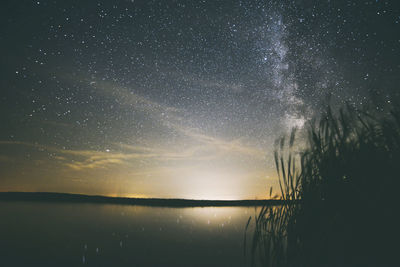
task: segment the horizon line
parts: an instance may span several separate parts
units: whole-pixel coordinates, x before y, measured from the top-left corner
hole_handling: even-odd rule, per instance
[[[284,200],[276,199],[253,199],[231,200],[220,200],[198,199],[170,198],[147,198],[125,197],[119,197],[96,195],[79,194],[71,193],[49,192],[29,192],[7,191],[5,192],[0,192],[0,201],[26,201],[49,202],[62,202],[85,203],[121,204],[128,205],[153,206],[166,207],[194,207],[243,206],[251,206],[278,205],[284,203]]]

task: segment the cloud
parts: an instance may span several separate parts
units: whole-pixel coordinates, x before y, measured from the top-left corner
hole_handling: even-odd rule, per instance
[[[77,170],[90,169],[105,168],[109,166],[110,165],[116,164],[120,164],[124,163],[124,161],[120,159],[114,158],[105,158],[103,159],[95,159],[97,160],[88,159],[86,160],[81,162],[65,163],[65,166],[69,167],[72,169]]]
[[[152,147],[154,148],[139,146],[134,146],[121,143],[117,145],[126,150],[130,151],[134,151],[141,154],[146,155],[152,155],[152,158],[156,159],[159,161],[171,161],[176,160],[174,161],[185,160],[195,160],[200,161],[209,160],[213,159],[217,157],[217,153],[210,153],[210,148],[203,145],[192,145],[183,149],[182,148],[178,149],[174,149],[160,148]]]
[[[228,141],[203,134],[198,131],[186,126],[189,123],[186,123],[184,118],[185,110],[167,106],[156,102],[134,93],[126,88],[122,87],[110,82],[105,82],[96,82],[95,87],[101,90],[100,91],[108,97],[113,97],[116,101],[122,105],[124,105],[147,112],[152,118],[156,120],[162,125],[183,135],[191,138],[198,142],[208,145],[220,151],[237,153],[260,158],[264,158],[264,152],[259,149],[242,144],[240,140],[238,139],[232,141]],[[198,147],[191,150],[200,150]],[[163,156],[168,158],[168,154]]]
[[[32,147],[42,151],[51,151],[54,159],[58,161],[63,165],[71,169],[78,171],[88,169],[103,169],[114,166],[118,166],[142,160],[152,160],[155,164],[162,163],[169,161],[209,161],[221,159],[227,155],[252,157],[262,160],[264,159],[264,152],[259,148],[244,144],[240,138],[232,140],[226,140],[201,133],[199,130],[189,127],[185,110],[172,107],[158,103],[136,93],[132,90],[114,83],[105,81],[93,81],[92,79],[82,78],[81,82],[86,82],[88,87],[92,87],[101,97],[113,99],[121,105],[130,108],[144,112],[153,120],[185,139],[186,145],[170,144],[168,145],[151,143],[150,145],[136,144],[116,143],[110,144],[111,151],[65,149],[33,143],[18,141],[0,141],[0,145],[22,145]],[[72,77],[75,81],[78,77]],[[67,127],[70,125],[61,125]]]
[[[134,153],[112,152],[106,152],[94,150],[62,150],[58,149],[55,151],[66,156],[62,161],[64,165],[74,170],[95,169],[104,169],[114,165],[122,165],[127,163],[132,160],[138,159],[142,159],[153,158],[156,156],[154,153]]]
[[[189,160],[196,161],[205,161],[216,160],[228,154],[231,155],[241,156],[246,155],[262,159],[264,155],[261,150],[242,145],[238,140],[228,142],[215,138],[195,133],[190,132],[186,134],[202,144],[187,146],[189,147],[178,149],[170,149],[166,148],[132,145],[121,143],[117,143],[113,144],[115,148],[111,151],[85,150],[74,150],[62,149],[50,146],[42,145],[35,143],[16,141],[0,141],[0,145],[20,145],[32,147],[42,151],[48,151],[54,153],[53,158],[59,161],[63,165],[76,171],[87,169],[103,169],[112,166],[126,164],[136,160],[151,160],[155,162],[178,161],[176,162]]]
[[[145,112],[162,122],[166,120],[175,120],[179,121],[181,119],[180,114],[182,114],[183,110],[168,106],[158,103],[136,93],[131,89],[127,88],[111,82],[101,81],[97,81],[91,85],[94,88],[104,97],[111,98],[121,105],[127,106],[132,108],[136,110],[140,110]]]
[[[34,148],[40,151],[46,151],[54,153],[53,158],[61,162],[63,165],[75,170],[91,169],[100,168],[105,168],[111,165],[122,164],[131,159],[147,157],[151,157],[151,155],[144,155],[137,153],[132,153],[128,154],[107,152],[92,150],[74,150],[62,149],[50,146],[43,145],[35,143],[24,142],[20,141],[0,141],[0,145],[20,145]]]
[[[231,141],[226,141],[222,139],[217,138],[202,134],[192,130],[181,127],[176,127],[181,132],[197,141],[202,143],[208,146],[213,147],[220,151],[225,152],[240,154],[260,158],[264,158],[265,154],[261,149],[255,148],[241,143],[240,139],[236,139]]]

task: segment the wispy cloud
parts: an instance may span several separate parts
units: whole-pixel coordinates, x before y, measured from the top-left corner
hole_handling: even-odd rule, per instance
[[[260,160],[264,160],[264,153],[261,148],[256,147],[246,144],[239,138],[231,140],[226,140],[205,134],[198,130],[190,127],[191,123],[187,121],[188,117],[185,110],[172,107],[157,102],[136,93],[132,89],[121,86],[112,82],[102,81],[93,81],[92,79],[82,78],[81,82],[87,82],[87,86],[92,86],[101,97],[113,99],[122,106],[144,112],[151,119],[163,127],[166,127],[169,131],[182,136],[186,140],[185,145],[181,144],[157,144],[153,142],[145,145],[141,144],[113,143],[109,145],[111,149],[106,151],[90,150],[63,149],[56,147],[33,143],[18,141],[0,141],[0,145],[19,145],[28,146],[39,150],[52,152],[52,159],[56,160],[65,166],[76,171],[88,169],[102,169],[134,162],[134,161],[149,160],[160,163],[168,161],[208,161],[221,159],[227,155],[238,157],[252,157]],[[60,125],[67,128],[70,125]]]
[[[75,170],[91,169],[100,168],[105,168],[109,166],[109,165],[120,164],[124,163],[124,161],[120,159],[116,158],[104,158],[102,159],[95,159],[97,160],[88,159],[81,162],[65,163],[65,166],[67,166]]]
[[[101,90],[101,92],[109,97],[112,97],[122,105],[126,105],[133,108],[145,111],[162,125],[185,136],[192,138],[195,141],[211,146],[220,151],[239,153],[260,158],[263,158],[265,154],[261,149],[256,148],[243,144],[240,139],[237,139],[229,141],[207,135],[187,126],[188,125],[184,118],[185,110],[172,107],[166,106],[134,93],[127,88],[119,86],[113,83],[107,82],[96,82],[93,86]],[[200,148],[192,148],[192,150],[197,150]]]
[[[0,141],[0,145],[20,145],[34,148],[42,152],[52,152],[52,158],[59,161],[63,165],[75,170],[91,169],[100,168],[105,168],[111,165],[122,164],[128,160],[136,158],[148,157],[151,155],[144,155],[137,153],[132,153],[128,154],[107,152],[92,150],[74,150],[62,149],[51,146],[43,145],[37,143],[33,143],[17,141]]]
[[[237,141],[228,142],[207,136],[191,133],[187,133],[203,144],[197,145],[193,145],[183,149],[171,149],[155,147],[131,145],[122,143],[115,143],[113,151],[83,150],[74,150],[64,149],[33,143],[17,141],[0,141],[0,145],[21,145],[31,147],[43,152],[44,151],[53,153],[52,158],[58,161],[63,165],[75,170],[94,169],[103,169],[111,166],[127,164],[139,160],[151,160],[155,162],[178,161],[176,162],[189,160],[196,161],[205,161],[216,160],[228,154],[231,155],[242,156],[244,155],[261,158],[263,157],[263,153],[259,150],[242,145]]]
[[[185,135],[190,137],[202,143],[216,148],[221,151],[231,153],[241,154],[243,155],[252,156],[258,158],[264,158],[265,154],[261,149],[246,145],[242,143],[240,139],[230,141],[226,141],[222,139],[217,138],[202,134],[189,129],[186,129],[182,127],[178,127],[179,131],[183,132]]]
[[[176,160],[174,161],[185,160],[198,160],[196,161],[210,160],[216,158],[218,155],[214,153],[212,155],[210,152],[210,148],[203,145],[192,145],[186,148],[182,149],[176,149],[178,148],[172,149],[162,148],[135,146],[120,143],[122,144],[116,144],[126,150],[130,151],[134,151],[143,155],[150,155],[154,158],[160,161],[171,161]]]
[[[147,114],[160,121],[161,123],[166,122],[167,125],[170,120],[176,121],[180,121],[183,110],[161,104],[157,102],[151,100],[134,92],[134,90],[128,88],[111,82],[101,81],[92,82],[89,85],[98,90],[96,91],[106,98],[111,98],[117,102],[121,105],[127,106],[134,109],[146,112]]]

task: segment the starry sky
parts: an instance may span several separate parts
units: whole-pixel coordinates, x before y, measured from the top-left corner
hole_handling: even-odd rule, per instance
[[[294,127],[303,129],[311,118],[320,114],[329,105],[336,109],[347,103],[354,106],[372,106],[379,110],[399,100],[400,62],[400,5],[395,1],[250,1],[181,1],[177,0],[151,1],[41,1],[9,1],[1,2],[0,51],[1,55],[0,70],[0,191],[46,191],[138,197],[217,199],[266,198],[270,187],[278,188],[273,159],[274,141]]]

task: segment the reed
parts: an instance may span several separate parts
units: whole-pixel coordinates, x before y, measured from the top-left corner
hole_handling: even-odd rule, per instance
[[[400,110],[388,112],[370,112],[366,110],[357,110],[347,107],[334,114],[329,107],[319,121],[315,120],[308,126],[306,147],[298,151],[295,129],[288,138],[281,138],[277,143],[275,154],[275,162],[278,175],[281,195],[284,204],[275,207],[264,206],[255,218],[255,228],[251,243],[252,265],[273,266],[372,266],[392,265],[395,261],[398,228],[397,209],[400,175]]]

